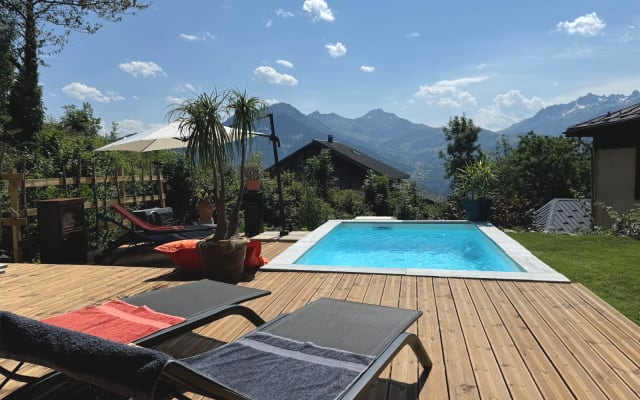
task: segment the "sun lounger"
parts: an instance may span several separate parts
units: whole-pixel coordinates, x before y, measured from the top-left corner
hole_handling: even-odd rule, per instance
[[[403,331],[421,315],[420,311],[408,310],[328,299],[320,299],[288,315],[282,315],[241,338],[215,349],[187,359],[177,360],[159,351],[128,346],[56,327],[5,312],[0,314],[0,356],[47,366],[60,371],[74,379],[121,395],[144,399],[161,398],[168,395],[181,397],[183,392],[188,391],[219,399],[296,399],[305,398],[350,399],[362,397],[399,351],[409,345],[423,368],[417,383],[417,395],[428,377],[432,364],[418,338]],[[74,353],[69,355],[69,343],[73,343]]]
[[[161,244],[186,239],[201,239],[214,233],[216,225],[155,225],[145,221],[118,204],[114,204],[110,207],[120,214],[123,218],[131,223],[131,227],[126,225],[117,220],[112,218],[105,214],[100,215],[101,219],[106,220],[122,228],[124,232],[120,237],[110,243],[96,258],[96,262],[103,264],[108,264],[112,263],[125,254],[141,247],[154,247]],[[123,246],[127,246],[125,250],[117,254],[116,251]]]
[[[184,321],[160,330],[134,341],[133,344],[140,346],[151,346],[190,331],[194,329],[230,315],[241,315],[256,326],[262,325],[266,322],[251,309],[240,304],[246,301],[268,295],[269,291],[239,286],[204,279],[199,281],[162,289],[155,290],[122,299],[126,303],[137,306],[146,306],[155,311],[184,318]],[[11,372],[0,368],[0,374],[4,374],[6,378],[23,381],[22,376],[16,373],[21,366],[20,364]],[[6,345],[4,337],[6,327],[0,325],[0,348]],[[0,389],[9,380],[5,379],[0,385]]]

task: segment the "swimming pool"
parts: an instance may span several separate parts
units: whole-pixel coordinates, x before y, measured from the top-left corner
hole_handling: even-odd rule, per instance
[[[358,219],[360,220],[331,220],[304,237],[263,267],[268,270],[329,271],[435,276],[554,281],[570,281],[535,257],[517,242],[489,223],[472,223],[464,221],[411,221]]]

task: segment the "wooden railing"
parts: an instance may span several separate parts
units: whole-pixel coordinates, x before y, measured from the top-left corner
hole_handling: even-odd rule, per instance
[[[98,209],[107,207],[113,204],[122,204],[155,203],[161,207],[165,207],[165,198],[163,177],[159,170],[154,174],[125,175],[124,170],[120,168],[115,176],[89,177],[26,179],[24,173],[18,173],[15,169],[10,172],[0,174],[0,181],[8,181],[9,203],[9,210],[2,210],[0,217],[0,227],[11,226],[13,262],[21,262],[22,227],[28,224],[28,218],[37,216],[37,208],[27,207],[27,200],[26,190],[32,188],[39,188],[52,186],[65,187],[75,187],[79,188],[83,185],[89,186],[92,191],[92,200],[85,201],[84,209]],[[139,194],[135,193],[127,195],[126,187],[127,183],[151,183],[149,192]],[[117,198],[106,198],[98,199],[98,185],[103,185],[103,193],[107,194],[106,185],[114,185],[117,189]],[[141,185],[143,188],[148,185]]]

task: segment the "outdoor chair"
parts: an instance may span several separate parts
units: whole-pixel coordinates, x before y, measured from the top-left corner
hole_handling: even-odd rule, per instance
[[[122,218],[130,222],[131,226],[126,225],[116,219],[112,218],[105,213],[99,215],[99,217],[120,227],[124,232],[121,236],[109,243],[107,247],[96,257],[96,261],[103,264],[108,264],[112,263],[125,254],[141,247],[151,247],[170,242],[187,239],[202,239],[214,233],[215,233],[215,225],[155,225],[150,223],[135,215],[122,206],[117,204],[112,204],[110,207],[120,214]],[[116,254],[115,252],[123,246],[128,246],[122,251]]]
[[[255,326],[263,325],[265,321],[251,309],[240,304],[246,301],[269,295],[270,291],[233,285],[206,279],[162,289],[154,290],[122,299],[126,303],[135,306],[145,306],[154,311],[172,316],[181,317],[183,321],[156,331],[131,342],[135,345],[149,347],[167,340],[230,315],[238,315],[244,317]],[[22,364],[18,364],[11,373],[0,367],[0,373],[4,373],[6,377],[4,381],[0,383],[0,389],[12,378],[20,381],[29,379],[16,373]],[[5,326],[0,323],[0,348],[6,346]]]
[[[172,396],[185,399],[184,392],[191,392],[218,399],[351,399],[364,397],[385,368],[402,348],[409,345],[423,368],[412,396],[417,397],[431,369],[432,363],[416,335],[403,331],[421,315],[420,311],[400,309],[324,298],[311,303],[292,313],[280,316],[235,341],[192,357],[178,360],[160,351],[129,346],[52,326],[6,312],[0,313],[0,356],[50,367],[73,379],[113,393],[139,399],[158,399]],[[43,389],[36,383],[13,393],[10,398],[40,398]],[[46,398],[56,398],[49,391]]]

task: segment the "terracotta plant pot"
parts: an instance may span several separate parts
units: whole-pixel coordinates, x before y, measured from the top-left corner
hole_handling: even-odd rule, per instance
[[[255,192],[260,191],[260,180],[254,179],[250,179],[246,181],[246,187],[247,191],[251,191]]]
[[[204,240],[200,241],[197,246],[203,265],[203,277],[214,280],[229,283],[236,283],[242,280],[242,276],[247,245],[248,241],[244,239],[229,239],[227,240],[214,241]]]
[[[199,217],[198,224],[213,224],[213,213],[215,209],[215,205],[213,204],[198,204],[198,209]]]

